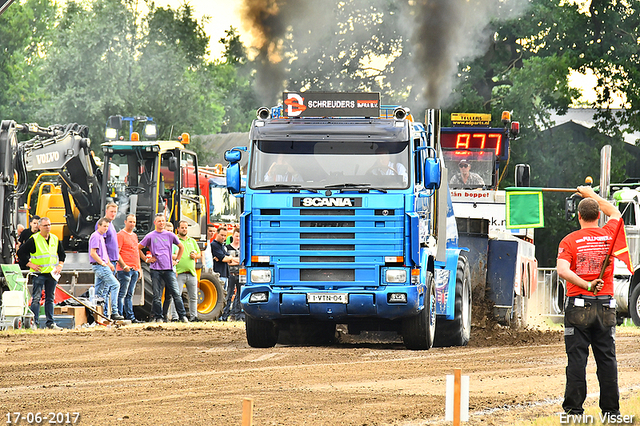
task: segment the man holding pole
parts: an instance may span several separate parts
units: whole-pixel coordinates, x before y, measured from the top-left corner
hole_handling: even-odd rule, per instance
[[[566,370],[566,384],[563,408],[567,414],[579,415],[583,413],[583,403],[587,394],[586,375],[586,367],[590,344],[597,364],[597,375],[600,387],[600,398],[599,405],[603,415],[619,415],[619,395],[615,346],[616,308],[613,292],[613,262],[610,256],[628,256],[624,231],[620,212],[615,206],[595,193],[591,187],[581,186],[576,189],[583,198],[578,207],[578,218],[581,229],[571,233],[562,240],[559,246],[557,264],[558,275],[567,281],[567,297],[565,301],[564,334],[568,363]],[[598,225],[600,209],[610,220],[601,229]]]

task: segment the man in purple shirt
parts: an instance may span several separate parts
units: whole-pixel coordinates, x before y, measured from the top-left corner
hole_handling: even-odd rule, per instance
[[[119,288],[119,283],[113,274],[116,266],[110,261],[105,241],[105,236],[111,223],[108,218],[104,217],[97,222],[97,230],[90,236],[89,243],[90,262],[95,275],[95,286],[96,296],[104,298],[106,312],[108,304],[107,302],[110,297],[111,314],[110,318],[113,320],[122,320],[125,318],[119,314],[117,304]]]
[[[109,226],[107,231],[104,236],[109,260],[115,266],[116,263],[124,264],[121,260],[119,253],[119,250],[117,238],[117,232],[113,224],[113,221],[117,215],[118,207],[116,203],[110,202],[112,203],[107,204],[105,211],[105,217],[109,222]],[[96,231],[98,227],[96,224]]]
[[[153,322],[163,322],[162,301],[162,297],[163,287],[165,283],[169,294],[173,296],[176,310],[182,322],[189,323],[186,312],[180,293],[178,286],[177,277],[173,267],[179,262],[184,251],[184,246],[175,234],[164,229],[166,221],[164,214],[160,213],[155,216],[154,222],[155,230],[145,236],[139,245],[140,249],[148,248],[152,256],[149,261],[153,286],[153,302],[152,306]],[[178,246],[178,251],[175,259],[172,258],[172,247],[174,244]]]

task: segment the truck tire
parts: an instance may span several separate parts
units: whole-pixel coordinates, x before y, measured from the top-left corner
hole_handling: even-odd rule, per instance
[[[453,346],[466,346],[470,340],[472,299],[471,287],[470,270],[467,258],[461,254],[458,259],[456,275],[455,302],[455,315],[453,320],[449,320],[438,318],[436,324],[436,335],[434,345],[438,347]]]
[[[205,321],[213,321],[218,319],[221,315],[226,304],[226,293],[218,275],[210,272],[202,272],[198,285],[198,319]]]
[[[631,293],[629,304],[629,308],[630,316],[633,322],[636,326],[640,326],[640,284],[637,284]]]
[[[402,335],[404,343],[407,349],[416,350],[428,350],[433,346],[435,337],[436,327],[435,298],[435,287],[432,272],[426,272],[426,289],[425,294],[424,307],[418,315],[404,319],[402,323]]]
[[[245,321],[245,325],[247,342],[251,347],[258,348],[265,348],[274,347],[278,340],[278,330],[276,324],[272,321],[256,319],[246,314]]]
[[[548,311],[551,315],[551,321],[554,323],[563,323],[564,306],[565,290],[564,280],[559,280],[556,269],[551,273],[551,281],[549,284],[551,287]]]
[[[512,313],[513,319],[511,320],[509,325],[515,330],[524,329],[527,327],[528,323],[527,317],[528,315],[528,298],[523,295],[514,294],[514,305],[512,309]]]
[[[143,285],[144,304],[139,306],[134,306],[134,313],[137,319],[145,321],[153,318],[152,312],[153,292],[153,287],[151,278],[150,267],[146,262],[141,262],[141,269],[142,281],[138,285]]]

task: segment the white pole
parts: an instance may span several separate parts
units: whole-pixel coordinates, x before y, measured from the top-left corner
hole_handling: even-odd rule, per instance
[[[461,369],[454,369],[454,375],[446,375],[446,396],[445,417],[445,421],[453,421],[453,426],[460,426],[461,421],[469,422],[469,376],[461,376]]]

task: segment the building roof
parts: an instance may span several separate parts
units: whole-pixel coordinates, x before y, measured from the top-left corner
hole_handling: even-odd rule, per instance
[[[566,115],[559,115],[556,113],[552,113],[550,119],[555,122],[556,125],[560,125],[570,121],[588,128],[594,127],[595,123],[594,115],[597,111],[596,109],[582,108],[570,108]],[[635,145],[640,139],[640,132],[634,132],[632,133],[624,133],[623,136],[625,142]],[[628,126],[623,126],[622,131],[629,131]],[[623,110],[619,109],[611,109],[614,113]]]

